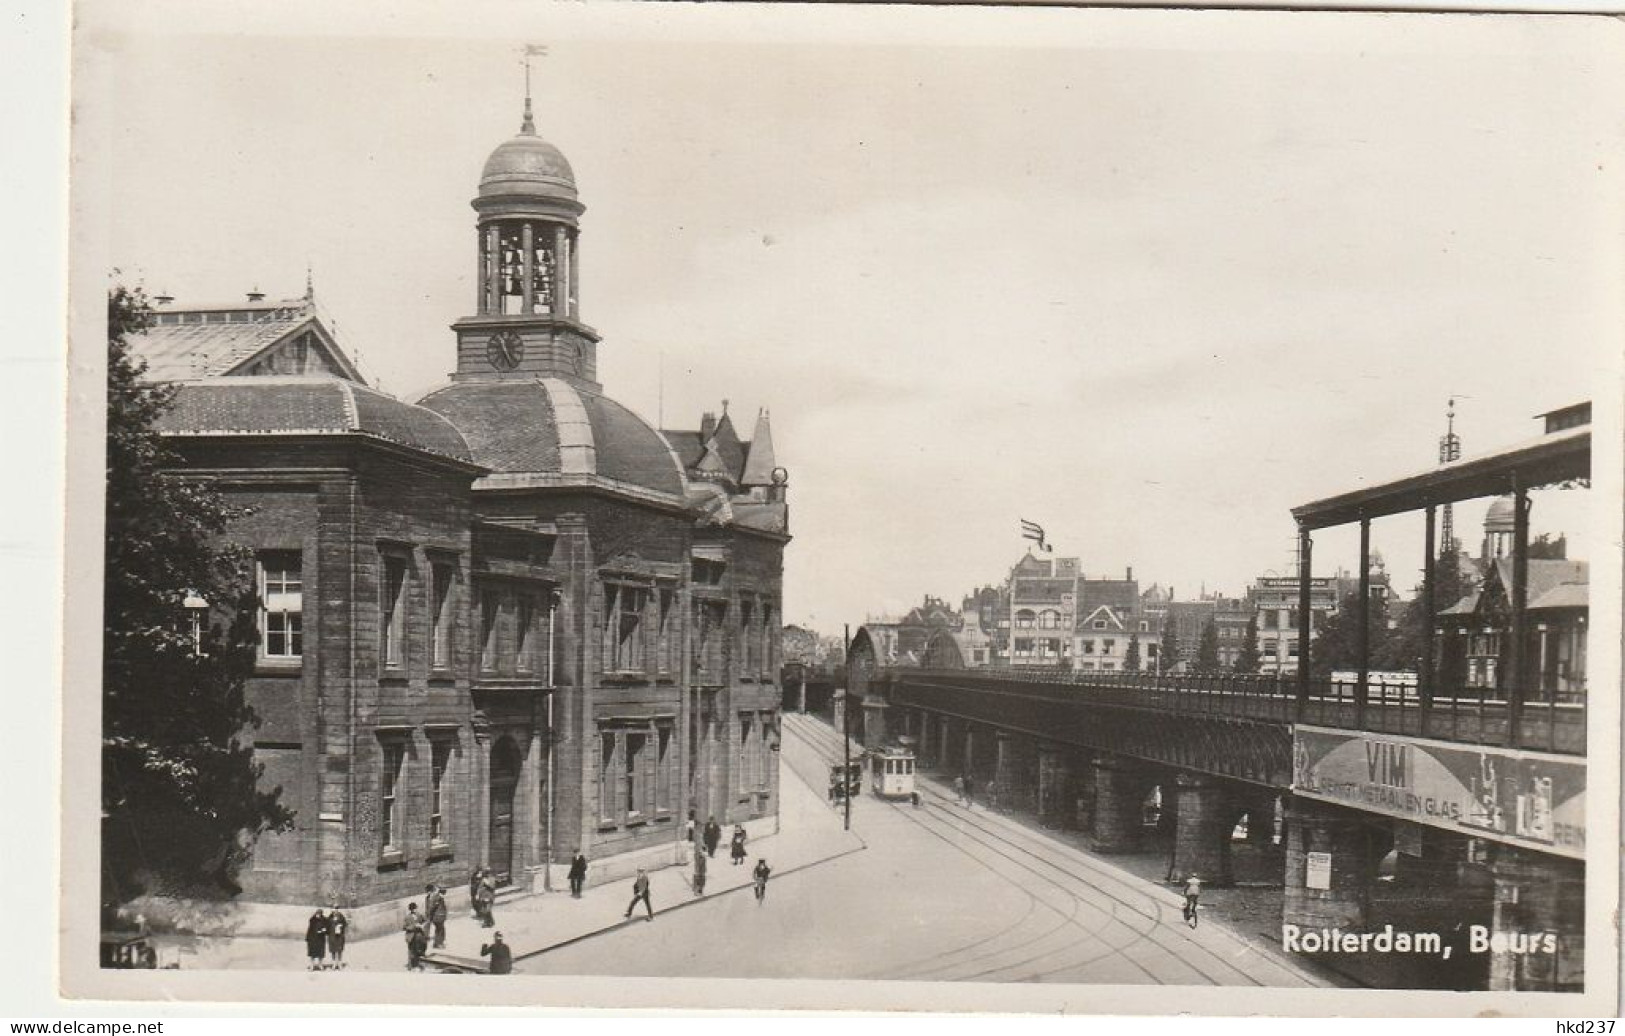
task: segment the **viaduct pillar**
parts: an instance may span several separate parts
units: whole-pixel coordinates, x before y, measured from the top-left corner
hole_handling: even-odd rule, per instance
[[[1489,949],[1490,962],[1488,988],[1495,991],[1573,991],[1584,987],[1584,865],[1580,862],[1498,844],[1491,870],[1494,882],[1494,900]]]
[[[1036,747],[1030,738],[1000,730],[997,734],[995,774],[996,802],[1002,810],[1032,810],[1036,804],[1037,764]]]
[[[1040,742],[1037,747],[1037,810],[1041,824],[1049,828],[1069,827],[1075,824],[1075,805],[1073,799],[1073,777],[1071,761],[1062,747],[1051,743]]]
[[[1229,843],[1234,823],[1235,802],[1222,783],[1212,778],[1182,773],[1177,777],[1176,820],[1172,871],[1174,879],[1181,881],[1195,873],[1205,884],[1226,885],[1232,883]]]
[[[1095,851],[1108,853],[1131,851],[1139,845],[1143,823],[1143,804],[1148,778],[1144,768],[1133,761],[1121,757],[1101,756],[1093,761],[1094,785],[1091,845]]]
[[[1372,858],[1371,834],[1361,816],[1353,811],[1295,798],[1289,810],[1283,914],[1283,924],[1296,925],[1305,930],[1336,929],[1359,931],[1367,922],[1368,882],[1375,877],[1377,860]]]

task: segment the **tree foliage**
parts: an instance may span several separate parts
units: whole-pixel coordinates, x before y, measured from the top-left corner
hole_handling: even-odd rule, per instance
[[[104,903],[120,902],[142,892],[235,893],[235,876],[255,835],[292,824],[276,793],[261,793],[248,732],[256,723],[243,691],[256,659],[255,597],[250,554],[223,542],[222,535],[234,513],[209,485],[173,473],[178,461],[154,427],[173,399],[174,388],[143,382],[144,364],[132,357],[126,338],[147,328],[152,317],[142,292],[118,287],[109,294],[102,775]],[[187,609],[187,600],[208,602],[208,609]]]
[[[1319,631],[1312,644],[1312,673],[1318,677],[1326,677],[1336,670],[1356,670],[1360,667],[1359,624],[1360,596],[1357,590],[1344,597],[1335,613],[1318,621]],[[1378,661],[1383,655],[1388,637],[1385,603],[1382,598],[1373,596],[1371,603],[1367,631],[1370,668],[1380,668]]]
[[[1199,641],[1195,666],[1198,671],[1209,673],[1217,672],[1220,666],[1218,632],[1215,619],[1209,618],[1203,628]]]
[[[1232,671],[1238,674],[1257,674],[1260,668],[1260,655],[1258,637],[1258,623],[1256,610],[1249,620],[1244,636],[1243,643],[1233,664]]]
[[[1125,672],[1141,672],[1142,665],[1140,645],[1138,634],[1131,634],[1123,667]]]
[[[1173,671],[1180,659],[1178,640],[1178,622],[1171,608],[1164,617],[1161,635],[1161,645],[1159,651],[1159,669],[1164,672]]]

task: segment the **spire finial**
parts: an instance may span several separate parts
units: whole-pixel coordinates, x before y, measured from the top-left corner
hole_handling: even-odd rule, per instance
[[[531,71],[531,57],[546,56],[547,50],[544,45],[527,44],[524,50],[525,86],[525,99],[523,120],[520,133],[526,135],[535,135],[536,131],[534,121],[532,108]]]
[[[307,304],[313,302],[314,298],[312,268],[311,264],[307,259],[307,271],[304,300]]]

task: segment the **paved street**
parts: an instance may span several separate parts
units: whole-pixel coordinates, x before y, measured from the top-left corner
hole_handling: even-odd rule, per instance
[[[926,781],[922,808],[891,804],[867,794],[854,801],[853,828],[868,848],[775,879],[760,906],[747,891],[721,896],[647,924],[629,926],[524,960],[518,970],[538,974],[849,978],[1134,984],[1317,985],[1325,983],[1281,957],[1209,922],[1193,933],[1181,922],[1179,897],[1002,817],[954,805],[936,786]],[[784,826],[827,825],[838,816],[822,799],[828,762],[839,753],[839,738],[814,717],[786,715],[782,757]]]

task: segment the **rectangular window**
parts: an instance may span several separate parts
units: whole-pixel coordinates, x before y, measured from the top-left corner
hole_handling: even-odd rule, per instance
[[[535,667],[533,656],[535,645],[534,629],[537,609],[534,597],[523,593],[517,599],[516,632],[516,669],[520,672],[532,672]]]
[[[1102,654],[1110,655],[1114,653],[1115,645],[1115,640],[1111,639],[1105,639],[1103,642],[1103,647]]]
[[[404,558],[386,555],[383,559],[383,581],[381,589],[380,610],[381,658],[385,666],[399,666],[404,664],[403,635],[404,631],[407,564]]]
[[[430,664],[432,668],[443,669],[451,666],[451,638],[453,611],[451,596],[456,574],[456,566],[446,563],[433,563],[432,571]]]
[[[644,636],[643,621],[647,592],[644,588],[608,583],[605,589],[605,638],[604,667],[607,672],[639,672],[644,668],[643,640]]]
[[[773,619],[774,610],[771,604],[763,603],[762,608],[761,635],[759,659],[758,663],[760,672],[764,674],[771,674],[772,670]]]
[[[481,669],[494,672],[498,665],[498,632],[500,612],[500,598],[495,590],[482,590],[479,595],[481,618]]]
[[[772,760],[771,749],[776,728],[771,713],[765,713],[760,717],[759,734],[757,741],[757,764],[755,774],[755,787],[759,790],[768,789],[770,769]]]
[[[736,762],[736,787],[741,794],[753,787],[753,778],[750,772],[750,764],[752,759],[751,744],[754,732],[754,717],[749,713],[740,713],[738,718],[739,726],[739,737]]]
[[[1159,645],[1153,642],[1147,645],[1147,657],[1150,659],[1154,659],[1158,657],[1159,649]]]
[[[668,721],[657,725],[657,748],[655,786],[655,807],[658,812],[668,812],[672,809],[673,761],[673,750],[675,743],[673,726]]]
[[[624,756],[625,782],[625,812],[631,816],[639,816],[645,811],[646,801],[646,791],[643,772],[644,752],[647,736],[643,733],[627,733],[626,738],[626,746]]]
[[[431,741],[431,789],[429,820],[429,838],[431,844],[443,844],[447,840],[443,813],[446,789],[445,784],[451,753],[452,745],[450,739],[436,738]]]
[[[1091,639],[1082,641],[1083,653],[1086,655],[1093,655],[1095,652],[1095,642]]]
[[[300,555],[296,552],[278,552],[262,556],[259,561],[261,613],[261,656],[269,660],[298,660],[302,655],[302,580]]]
[[[658,589],[658,627],[657,668],[659,673],[663,675],[677,671],[677,645],[675,611],[676,594],[673,588],[663,586]]]
[[[382,743],[382,770],[380,788],[380,801],[379,820],[382,852],[398,851],[398,841],[401,834],[399,788],[405,754],[405,745],[397,740]]]
[[[752,625],[754,609],[753,602],[748,599],[741,599],[739,609],[739,630],[742,661],[740,675],[754,676],[756,672],[756,648],[755,631]]]
[[[616,782],[615,760],[616,754],[616,735],[612,732],[601,732],[600,737],[600,765],[598,769],[598,797],[600,805],[600,817],[603,822],[610,823],[617,819],[615,790]]]

